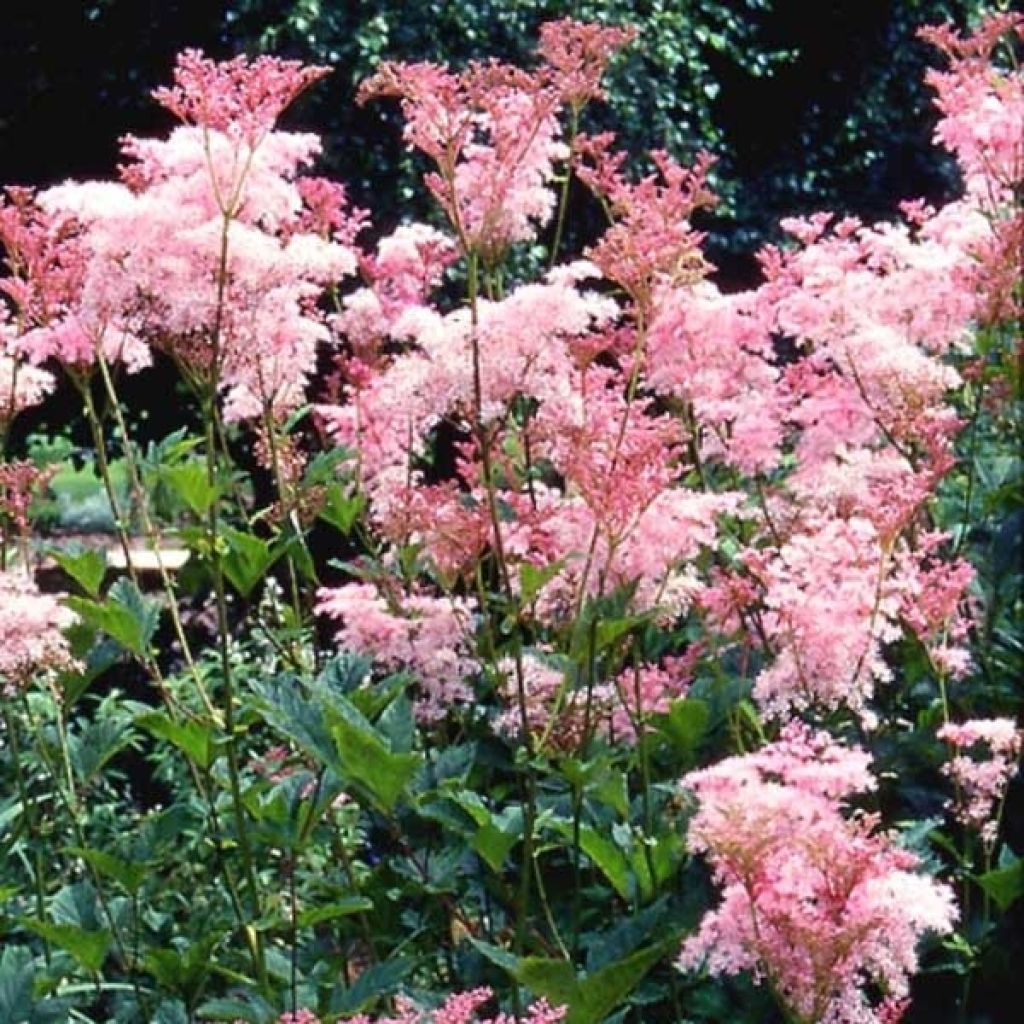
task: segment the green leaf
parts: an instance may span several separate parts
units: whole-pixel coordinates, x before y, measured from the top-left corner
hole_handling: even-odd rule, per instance
[[[602,835],[592,826],[584,824],[580,829],[579,835],[580,847],[587,856],[604,875],[620,897],[626,902],[633,898],[634,882],[628,858],[624,851],[611,840]],[[569,820],[559,820],[553,824],[557,831],[565,838],[571,840],[573,836],[573,826]]]
[[[1005,912],[1014,902],[1024,894],[1024,859],[1018,859],[1005,866],[991,870],[977,877],[976,881],[996,904],[1001,912]]]
[[[106,573],[106,556],[104,551],[92,549],[82,549],[75,551],[63,551],[51,549],[48,553],[64,572],[79,584],[88,595],[98,599],[101,586]]]
[[[199,461],[189,461],[174,465],[164,465],[159,467],[158,476],[159,481],[167,486],[181,501],[185,503],[196,516],[203,517],[219,494],[220,488],[210,482],[205,465]]]
[[[31,952],[25,947],[6,945],[0,956],[0,1020],[14,1024],[23,1024],[31,1019],[33,1004],[33,985],[34,979],[33,958]]]
[[[557,561],[538,568],[529,563],[523,563],[519,570],[519,600],[524,607],[530,605],[543,587],[555,577],[565,567],[565,560],[561,559]]]
[[[473,946],[492,962],[506,970],[517,981],[554,1005],[567,1005],[566,1024],[599,1024],[626,998],[652,967],[679,939],[673,934],[660,942],[635,952],[590,974],[584,973],[577,975],[571,964],[564,960],[533,957],[519,959],[506,951],[476,939],[469,939]]]
[[[338,986],[335,990],[330,1003],[331,1013],[347,1016],[357,1013],[364,1009],[372,1002],[382,997],[390,995],[395,991],[400,983],[411,971],[416,963],[415,959],[398,957],[371,966],[362,972],[349,987]]]
[[[682,755],[692,756],[705,734],[710,718],[710,710],[707,702],[696,698],[687,698],[673,702],[667,715],[659,719],[659,728],[671,741]]]
[[[674,936],[666,940],[640,950],[587,976],[580,986],[578,999],[571,1006],[564,1024],[599,1024],[623,1001],[667,950],[674,947],[676,940]]]
[[[277,1020],[277,1015],[265,1001],[253,995],[248,995],[244,998],[215,998],[203,1002],[197,1012],[201,1019],[213,1021],[244,1021],[248,1024],[266,1024],[269,1020]]]
[[[159,620],[159,605],[155,600],[144,597],[134,582],[127,578],[121,578],[111,587],[106,600],[102,602],[78,597],[68,597],[68,605],[77,612],[84,622],[106,633],[131,653],[139,657],[146,657]]]
[[[327,905],[311,908],[298,915],[297,923],[300,928],[306,928],[327,921],[374,909],[371,900],[361,897],[349,897]]]
[[[316,696],[312,699],[306,698],[297,680],[286,676],[281,678],[253,683],[253,689],[262,702],[262,711],[264,719],[318,761],[341,774],[342,766],[333,740],[325,720],[323,700]]]
[[[472,849],[479,854],[494,872],[500,873],[508,854],[520,837],[521,829],[517,832],[507,832],[492,824],[488,823],[479,828],[471,840]]]
[[[564,960],[535,957],[527,957],[518,960],[514,971],[515,979],[538,995],[546,998],[553,1006],[566,1005],[572,1008],[580,1002],[581,994],[576,972],[571,963]]]
[[[346,535],[350,532],[364,510],[366,506],[366,499],[362,494],[347,495],[342,485],[338,483],[333,483],[326,488],[325,500],[319,511],[319,518],[337,528],[341,533]]]
[[[67,847],[64,852],[79,857],[85,861],[99,873],[116,881],[130,893],[136,892],[141,886],[148,874],[148,869],[144,865],[130,863],[103,851],[79,847]]]
[[[347,701],[340,699],[329,710],[331,723],[331,729],[343,773],[363,786],[383,810],[391,811],[419,769],[421,757],[414,753],[392,753],[382,737],[366,719]]]
[[[214,758],[214,733],[210,728],[195,721],[175,722],[165,712],[149,712],[136,716],[135,723],[157,738],[166,740],[179,749],[198,765],[203,768],[209,767]]]
[[[242,597],[248,598],[254,588],[262,579],[281,553],[280,549],[272,549],[269,543],[249,533],[229,527],[223,527],[221,533],[228,549],[221,560],[225,575]]]
[[[33,919],[23,919],[18,922],[53,945],[66,951],[85,969],[94,972],[99,971],[109,950],[111,942],[111,933],[106,930],[93,931],[71,924],[62,924],[40,921]]]

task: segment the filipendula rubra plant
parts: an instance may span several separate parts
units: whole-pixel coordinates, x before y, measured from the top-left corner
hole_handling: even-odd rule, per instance
[[[981,730],[974,707],[1009,716],[1020,706],[1007,679],[994,675],[977,622],[987,614],[962,529],[951,537],[940,494],[959,485],[958,436],[983,403],[969,388],[1008,367],[1004,326],[1020,313],[1019,223],[1021,75],[994,64],[996,43],[1022,26],[1006,15],[967,38],[933,32],[952,64],[934,77],[943,115],[937,134],[964,166],[965,196],[936,210],[910,203],[901,222],[872,226],[823,214],[784,222],[790,242],[762,253],[763,285],[731,294],[713,284],[696,222],[713,201],[710,160],[651,154],[648,174],[631,173],[612,136],[582,130],[606,65],[630,34],[564,20],[544,27],[533,70],[485,61],[462,69],[387,63],[360,88],[359,101],[398,101],[439,216],[359,243],[370,222],[337,184],[305,174],[320,141],[277,127],[284,109],[324,72],[271,58],[216,63],[189,51],[157,99],[181,123],[164,139],[125,139],[120,180],[8,191],[0,211],[7,266],[0,425],[43,397],[57,368],[78,388],[129,573],[109,587],[90,555],[58,555],[76,583],[74,644],[61,638],[73,615],[20,575],[6,583],[0,630],[14,637],[5,677],[6,770],[17,779],[14,893],[17,946],[0,968],[91,1019],[331,1020],[379,1008],[379,1020],[472,1020],[493,984],[521,1020],[597,1024],[620,1007],[634,1019],[754,1019],[767,1012],[754,991],[728,979],[745,971],[799,1024],[895,1021],[905,1012],[921,937],[954,928],[952,892],[890,826],[943,808],[942,741],[965,750],[948,765],[957,821],[983,836],[981,877],[958,859],[959,880],[1010,907],[1020,869],[998,825],[1017,736],[1011,723]],[[133,442],[117,379],[154,361],[176,369],[197,410],[201,437],[172,436],[157,466]],[[156,516],[155,487],[172,489],[192,561],[179,581],[159,561],[168,526]],[[133,698],[83,695],[119,652],[140,667]],[[131,516],[157,554],[162,599],[144,595],[128,535]],[[589,197],[608,223],[566,260],[567,217]],[[118,766],[125,745],[141,749],[160,789],[149,797]],[[454,995],[436,1011],[380,1006],[404,987]],[[966,765],[967,736],[1000,737],[993,767]],[[341,560],[326,566],[312,554],[325,523],[341,531]],[[921,809],[896,772],[931,773],[932,805]],[[950,942],[968,979],[986,931]],[[6,488],[3,514],[24,533],[27,490]],[[111,444],[124,462],[132,508],[111,479]],[[328,394],[306,407],[326,355],[334,362]],[[699,863],[705,858],[723,893],[709,905]],[[330,446],[313,452],[309,411]],[[549,1000],[527,1011],[523,988]],[[16,638],[44,619],[31,644]]]

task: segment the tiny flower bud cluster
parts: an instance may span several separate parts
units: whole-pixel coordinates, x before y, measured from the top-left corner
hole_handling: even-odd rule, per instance
[[[957,820],[967,828],[978,832],[987,848],[996,841],[1001,805],[1009,782],[1016,770],[1024,739],[1024,733],[1011,718],[972,719],[961,723],[949,723],[938,729],[937,736],[949,744],[951,755],[942,770],[954,783],[956,792],[949,804]]]

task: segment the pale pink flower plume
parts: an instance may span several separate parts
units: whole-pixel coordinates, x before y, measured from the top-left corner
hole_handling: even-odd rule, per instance
[[[51,672],[71,669],[75,664],[64,632],[76,621],[76,616],[53,597],[40,591],[33,581],[22,572],[0,571],[0,689],[5,697],[13,697],[25,687],[33,677]]]
[[[556,116],[562,98],[542,78],[496,62],[472,64],[459,75],[434,64],[385,62],[359,87],[358,102],[381,97],[400,98],[407,141],[432,159],[437,167],[424,180],[448,217],[463,249],[479,253],[488,262],[496,261],[510,244],[530,239],[553,211],[556,196],[550,187],[557,164],[568,157]]]
[[[0,344],[0,424],[8,423],[23,410],[38,405],[53,389],[55,382],[53,376],[49,372],[24,363],[17,359],[4,354]],[[3,326],[0,324],[0,337],[3,337]]]
[[[683,784],[696,797],[698,808],[688,827],[690,848],[706,855],[723,890],[720,905],[705,916],[697,932],[685,941],[678,963],[685,971],[703,967],[715,975],[750,971],[757,981],[768,981],[795,1021],[805,1024],[882,1024],[907,998],[910,975],[917,969],[917,942],[925,932],[949,933],[956,916],[950,889],[917,872],[918,858],[875,830],[874,816],[844,812],[849,796],[875,788],[866,752],[843,746],[826,734],[795,723],[786,726],[779,741],[747,756],[734,757],[684,777]],[[867,992],[868,986],[882,993],[877,1006]]]
[[[543,998],[527,1008],[525,1017],[515,1017],[505,1013],[499,1013],[495,1016],[478,1016],[478,1010],[492,998],[492,990],[484,986],[468,991],[449,995],[441,1005],[433,1010],[423,1009],[407,999],[401,998],[396,999],[397,1015],[371,1017],[361,1014],[351,1019],[350,1024],[557,1024],[564,1019],[566,1012],[564,1007],[552,1008]],[[313,1016],[305,1020],[284,1022],[281,1018],[281,1024],[319,1024]]]
[[[278,108],[300,85],[318,76],[269,58],[218,65],[191,54],[182,59],[187,72],[178,88],[183,123],[165,139],[125,139],[122,148],[129,162],[122,170],[123,183],[69,183],[45,192],[38,201],[51,217],[70,219],[82,226],[78,245],[83,255],[82,289],[68,317],[39,329],[19,343],[37,360],[54,354],[66,362],[84,363],[97,349],[136,368],[149,360],[148,341],[171,352],[195,385],[219,387],[227,420],[255,419],[265,414],[279,420],[304,402],[306,383],[316,368],[317,348],[330,337],[316,303],[326,288],[357,269],[350,241],[366,222],[364,213],[346,208],[343,190],[327,187],[318,179],[301,186],[301,171],[321,150],[316,136],[269,131]],[[215,102],[204,90],[228,83],[235,92]]]
[[[745,559],[751,574],[763,587],[761,620],[771,646],[772,661],[756,678],[753,695],[764,713],[778,718],[812,707],[831,710],[844,706],[862,712],[877,683],[887,681],[891,674],[882,656],[882,644],[899,636],[896,601],[886,583],[890,560],[872,524],[866,519],[821,519],[784,539],[776,550],[748,551]]]
[[[935,139],[954,153],[963,170],[969,192],[988,197],[995,190],[1009,189],[1024,178],[1024,79],[1019,69],[1001,70],[992,58],[1003,38],[1017,36],[1024,39],[1024,15],[1002,13],[989,15],[972,35],[965,38],[948,25],[926,27],[919,32],[922,37],[940,49],[950,61],[948,71],[929,70],[926,80],[937,92],[936,104],[943,115],[936,129]]]
[[[473,653],[470,638],[473,627],[474,605],[467,598],[437,597],[424,593],[384,593],[369,583],[350,583],[337,588],[322,588],[318,593],[318,612],[340,621],[337,640],[341,648],[368,655],[389,671],[407,670],[417,684],[416,711],[418,719],[428,723],[440,720],[456,705],[471,702],[474,694],[468,680],[480,671],[480,666]]]

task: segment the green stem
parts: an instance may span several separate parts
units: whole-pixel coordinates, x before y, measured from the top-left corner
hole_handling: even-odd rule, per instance
[[[45,891],[44,860],[40,841],[39,824],[35,814],[36,808],[31,799],[21,763],[21,753],[17,725],[7,702],[0,700],[7,731],[10,738],[11,755],[14,766],[16,784],[33,852],[34,862],[33,881],[37,918],[41,921],[45,919]],[[50,964],[51,950],[49,941],[45,940],[44,951],[46,962]]]
[[[249,891],[252,919],[261,917],[261,896],[254,864],[241,787],[234,704],[235,700],[233,674],[230,652],[230,631],[225,580],[219,534],[219,502],[215,494],[208,513],[208,539],[214,586],[218,632],[217,643],[220,661],[223,689],[223,718],[226,737],[225,748],[236,833],[244,873]],[[204,408],[208,481],[213,488],[217,479],[217,453],[212,415],[208,405]],[[254,942],[257,949],[261,983],[265,988],[267,984],[265,957],[261,939],[258,934]]]
[[[197,693],[207,713],[216,721],[217,716],[193,657],[178,607],[176,590],[162,558],[162,540],[148,510],[145,489],[111,373],[102,353],[97,353],[97,360],[108,401],[108,407],[112,410],[120,437],[131,488],[139,509],[142,526],[153,551],[175,634]],[[97,459],[106,492],[112,508],[129,578],[138,588],[139,580],[130,554],[130,542],[113,484],[102,425],[86,381],[78,385],[82,392],[87,416],[97,453]],[[174,704],[160,668],[155,658],[148,656],[142,660],[169,710],[173,710]]]
[[[574,142],[579,129],[580,105],[574,102],[570,107],[570,119],[567,143],[570,153],[566,168],[565,175],[560,192],[555,231],[551,246],[549,270],[553,269],[556,263],[565,225],[570,187],[573,176],[573,157],[572,153]]]
[[[63,709],[57,696],[53,696],[56,707],[57,731],[62,763],[67,775],[68,791],[64,790],[60,772],[51,758],[39,723],[32,711],[26,695],[22,693],[22,700],[27,719],[32,725],[36,738],[36,749],[49,774],[55,792],[67,815],[76,844],[82,849],[89,849],[89,844],[80,816],[66,734],[63,725]],[[118,957],[130,975],[137,1002],[145,1015],[149,1013],[139,985],[137,965],[129,960],[123,935],[110,906],[100,873],[91,862],[85,861],[86,868],[90,876],[98,903],[109,928]]]

